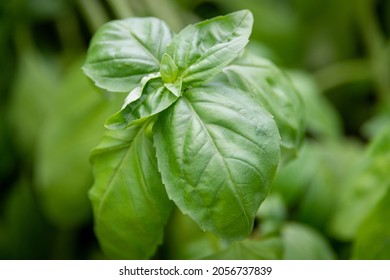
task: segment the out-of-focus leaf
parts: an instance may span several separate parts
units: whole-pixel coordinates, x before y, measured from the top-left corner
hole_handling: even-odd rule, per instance
[[[90,216],[91,209],[87,194],[89,188],[92,183],[92,173],[89,162],[89,154],[92,148],[98,143],[104,132],[103,124],[105,120],[119,105],[122,100],[108,100],[93,90],[86,77],[82,75],[80,68],[81,63],[77,62],[70,69],[64,80],[57,84],[57,98],[52,100],[51,106],[57,109],[48,113],[38,137],[35,166],[35,178],[36,190],[45,214],[52,223],[58,226],[70,228],[75,228],[86,222]]]
[[[282,199],[280,194],[276,193],[272,193],[267,197],[261,205],[257,213],[257,217],[261,219],[263,219],[284,220],[287,216],[287,210],[284,203],[283,199]]]
[[[297,88],[303,99],[306,122],[306,129],[311,135],[320,139],[331,140],[340,139],[342,134],[341,119],[335,109],[325,97],[321,95],[321,93],[313,78],[312,78],[306,73],[299,71],[289,71],[288,74],[292,81],[293,85]]]
[[[354,169],[350,173],[344,187],[340,193],[340,198],[330,225],[331,232],[337,237],[344,240],[351,240],[355,235],[362,222],[366,219],[372,210],[385,194],[390,181],[389,169],[390,163],[390,128],[375,137],[368,147],[365,155]]]
[[[280,194],[288,206],[294,210],[292,214],[293,219],[305,223],[322,230],[326,229],[327,223],[333,214],[339,197],[340,189],[343,184],[345,175],[356,162],[360,155],[361,147],[352,141],[332,142],[323,142],[319,143],[311,140],[306,140],[297,159],[286,166],[277,173],[272,188],[273,193]]]
[[[184,260],[203,259],[220,251],[223,246],[223,241],[218,239],[212,233],[202,231],[197,224],[187,215],[182,214],[176,207],[169,221],[169,223],[166,228],[166,236],[164,246],[164,256],[168,259],[179,259]]]
[[[14,87],[11,96],[10,103],[9,116],[10,122],[13,128],[14,139],[23,153],[24,156],[28,158],[35,147],[37,137],[41,132],[41,127],[49,112],[54,109],[52,106],[54,100],[58,94],[59,75],[54,67],[47,60],[33,52],[25,51],[20,59],[17,75],[14,82]]]
[[[295,157],[303,139],[305,128],[305,110],[300,96],[294,88],[285,74],[276,67],[269,61],[260,57],[249,51],[245,51],[241,56],[223,69],[223,72],[216,78],[223,81],[226,80],[240,88],[267,109],[274,117],[280,133],[281,137],[282,158],[285,163]]]
[[[144,76],[149,74],[158,72],[160,68],[160,62],[168,44],[171,40],[173,34],[167,25],[162,21],[156,18],[128,18],[130,19],[117,20],[106,23],[96,32],[89,47],[86,63],[83,68],[85,74],[91,78],[97,86],[113,92],[128,92],[135,88]]]
[[[282,258],[283,246],[283,241],[279,238],[269,238],[262,240],[253,240],[249,239],[237,242],[233,242],[227,249],[223,251],[208,257],[205,259],[226,260],[276,260]]]
[[[156,250],[158,245],[162,243],[164,226],[172,209],[172,205],[167,196],[158,171],[155,152],[150,136],[150,125],[148,121],[147,123],[132,125],[124,130],[108,130],[103,140],[93,151],[92,158],[95,182],[90,192],[90,196],[93,206],[95,225],[95,233],[104,252],[110,257],[116,259],[144,259],[152,257]]]
[[[192,217],[203,230],[207,230],[219,237],[233,240],[242,239],[249,235],[253,226],[254,217],[261,203],[268,193],[279,159],[279,136],[276,125],[269,113],[264,110],[261,106],[237,88],[221,83],[214,83],[203,87],[189,89],[173,106],[160,114],[156,124],[155,143],[159,168],[169,197],[173,200],[182,212]]]
[[[332,249],[330,245],[325,237],[315,230],[305,225],[291,222],[291,223],[286,224],[282,231],[282,236],[284,251],[283,255],[283,259],[288,260],[330,260],[335,258],[335,254]]]
[[[387,129],[389,125],[390,121],[390,109],[389,107],[385,107],[381,112],[376,114],[374,117],[369,120],[363,125],[362,130],[363,135],[367,137],[368,139],[372,139],[383,131]]]
[[[0,214],[2,218],[0,230],[0,259],[48,259],[52,257],[52,251],[54,240],[53,236],[55,232],[47,223],[40,212],[39,207],[36,201],[30,185],[24,177],[21,181],[14,185],[12,190],[9,194],[3,208],[4,212]]]
[[[390,213],[390,183],[387,187],[387,193],[379,202],[371,212],[361,224],[356,236],[352,256],[355,259],[362,259],[377,260],[381,259],[386,260],[390,260],[390,225],[389,221]]]
[[[173,60],[179,69],[179,77],[182,78],[183,84],[192,86],[206,83],[211,80],[214,76],[220,72],[222,68],[232,61],[247,43],[250,35],[253,23],[253,16],[249,10],[242,10],[223,16],[216,17],[184,28],[180,33],[173,37],[172,41],[167,48],[167,52]]]
[[[1,196],[3,188],[7,187],[7,181],[9,176],[11,175],[12,171],[16,166],[16,162],[13,138],[11,132],[9,125],[6,122],[6,116],[4,106],[0,105],[0,164],[0,180],[1,184],[0,189],[0,202],[1,200]]]

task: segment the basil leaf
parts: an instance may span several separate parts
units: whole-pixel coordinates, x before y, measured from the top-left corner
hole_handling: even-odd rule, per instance
[[[216,17],[187,27],[174,37],[167,48],[167,53],[173,60],[179,69],[179,75],[182,79],[184,85],[195,85],[204,84],[212,79],[215,75],[219,73],[224,66],[231,62],[247,43],[250,35],[253,22],[253,17],[250,11],[243,10],[223,16]]]
[[[283,241],[284,249],[283,259],[288,260],[330,260],[335,259],[335,254],[332,249],[327,239],[317,231],[312,228],[302,224],[290,222],[291,223],[286,224],[282,232],[282,237]]]
[[[171,211],[172,205],[167,196],[158,171],[154,149],[150,137],[150,127],[148,123],[133,125],[124,130],[118,130],[108,131],[100,145],[93,151],[92,159],[95,182],[90,192],[90,198],[92,202],[95,220],[95,231],[104,252],[110,257],[116,259],[146,259],[153,255],[158,245],[162,242],[164,226]]]
[[[97,86],[113,92],[127,92],[133,89],[145,75],[158,72],[160,67],[160,61],[165,51],[167,45],[171,40],[172,36],[172,32],[164,22],[156,18],[130,18],[128,19],[112,21],[103,25],[95,34],[90,44],[87,57],[86,62],[83,68],[85,74],[93,80]]]
[[[170,56],[166,53],[162,57],[160,70],[161,76],[164,82],[169,83],[174,83],[176,80],[178,72],[178,68]]]
[[[304,134],[304,127],[305,113],[302,101],[299,95],[283,72],[276,67],[269,61],[259,57],[246,50],[243,55],[224,68],[222,73],[216,79],[226,81],[232,83],[242,89],[268,110],[274,117],[280,133],[281,137],[282,158],[284,162],[287,162],[296,156],[297,151],[302,142]]]
[[[119,112],[110,117],[106,122],[106,127],[112,129],[118,129],[123,128],[132,123],[136,121],[141,122],[145,119],[158,113],[164,110],[177,100],[178,96],[174,95],[163,83],[160,78],[155,80],[151,81],[144,86],[143,91],[139,98],[128,105]]]
[[[173,106],[160,114],[156,124],[155,143],[159,168],[169,196],[176,204],[182,212],[192,217],[202,229],[210,231],[219,237],[229,239],[240,239],[245,237],[251,232],[255,214],[267,194],[279,160],[279,136],[277,128],[272,118],[258,103],[254,102],[238,89],[222,83],[215,83],[202,87],[189,89],[184,94]]]
[[[369,145],[365,154],[354,168],[347,174],[346,179],[342,186],[338,203],[335,208],[334,214],[330,222],[330,229],[333,235],[342,240],[350,240],[354,238],[362,223],[377,204],[386,194],[387,188],[390,183],[389,169],[390,163],[390,129],[387,128],[377,135]]]
[[[390,183],[387,187],[387,192],[367,217],[361,225],[357,234],[353,249],[353,253],[352,255],[353,259],[384,260],[390,260],[390,226],[389,222],[390,212]]]

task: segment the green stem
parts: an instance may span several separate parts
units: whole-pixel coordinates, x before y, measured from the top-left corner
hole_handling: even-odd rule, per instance
[[[327,66],[321,69],[315,73],[315,77],[319,85],[324,92],[328,90],[348,83],[361,81],[372,80],[372,73],[369,66],[369,61],[363,59],[359,60],[353,60],[345,61]]]
[[[130,4],[127,0],[108,0],[108,4],[109,4],[114,13],[116,18],[122,19],[124,18],[136,16]]]
[[[374,5],[375,4],[373,0],[359,0],[357,4],[357,18],[369,56],[371,69],[379,100],[388,103],[390,102],[390,67],[388,53],[386,50],[386,41],[381,31],[375,16]]]
[[[167,22],[170,27],[175,31],[179,31],[184,28],[185,24],[182,19],[181,16],[182,12],[180,10],[179,12],[179,7],[172,2],[174,1],[160,0],[144,0],[145,5],[150,12],[152,14],[162,19]]]
[[[82,13],[89,28],[92,35],[102,24],[103,24],[108,21],[108,17],[100,1],[84,0],[78,0],[77,3],[79,6],[81,13]]]

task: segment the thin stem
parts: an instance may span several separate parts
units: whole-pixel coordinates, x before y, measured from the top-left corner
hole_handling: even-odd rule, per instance
[[[374,4],[373,0],[359,0],[357,4],[357,19],[361,29],[364,41],[366,45],[370,61],[371,68],[375,85],[377,90],[378,98],[383,102],[390,103],[390,72],[389,55],[386,51],[386,42],[375,17]]]
[[[109,4],[114,13],[116,18],[122,19],[124,18],[136,16],[130,4],[127,0],[108,0],[108,4]]]
[[[82,13],[89,28],[92,35],[102,24],[103,24],[108,21],[108,17],[100,1],[84,0],[78,0],[77,3],[79,5],[81,13]]]
[[[329,65],[321,69],[314,74],[317,81],[322,90],[325,91],[346,84],[353,82],[371,80],[372,78],[372,73],[369,66],[369,61],[361,59],[357,59],[355,60],[351,60]]]

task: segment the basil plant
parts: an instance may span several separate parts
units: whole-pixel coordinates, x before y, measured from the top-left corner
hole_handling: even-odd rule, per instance
[[[302,140],[303,130],[303,112],[301,99],[284,74],[270,62],[245,49],[252,29],[253,17],[250,11],[243,10],[187,26],[177,35],[162,21],[156,18],[132,18],[108,22],[97,31],[91,41],[83,71],[100,88],[113,93],[128,93],[121,109],[106,121],[106,132],[101,142],[92,152],[91,158],[95,182],[89,194],[93,205],[95,232],[103,250],[109,257],[119,259],[143,259],[152,257],[163,240],[164,228],[175,205],[183,213],[189,216],[202,230],[210,232],[218,238],[229,241],[242,240],[251,234],[256,213],[269,192],[272,181],[279,164],[287,162],[294,157]]]

